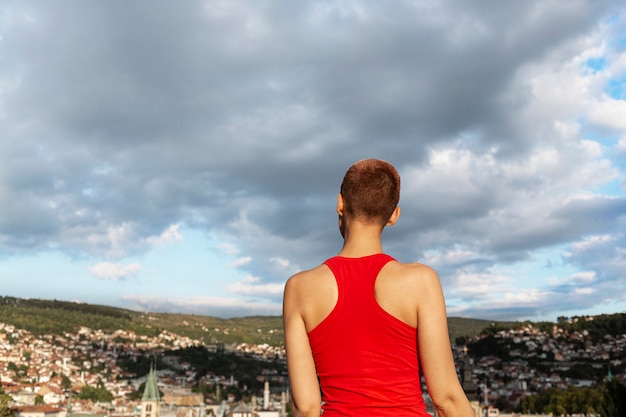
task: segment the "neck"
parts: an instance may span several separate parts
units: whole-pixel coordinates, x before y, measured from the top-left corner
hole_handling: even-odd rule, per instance
[[[375,254],[383,252],[382,244],[381,240],[382,228],[376,225],[365,224],[358,221],[354,221],[347,224],[344,233],[344,243],[342,249],[338,255],[340,256],[356,258]]]

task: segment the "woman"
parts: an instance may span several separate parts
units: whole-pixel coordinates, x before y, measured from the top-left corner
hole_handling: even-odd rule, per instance
[[[420,385],[420,364],[432,399],[439,415],[446,417],[469,417],[474,415],[457,377],[450,346],[444,300],[437,273],[425,265],[400,263],[383,252],[381,238],[383,229],[396,223],[399,217],[400,177],[393,166],[383,161],[370,159],[358,162],[349,168],[343,180],[336,208],[344,244],[339,254],[316,268],[293,275],[286,283],[283,304],[283,314],[288,367],[294,416],[319,416],[323,411],[324,417],[347,416],[427,416]]]

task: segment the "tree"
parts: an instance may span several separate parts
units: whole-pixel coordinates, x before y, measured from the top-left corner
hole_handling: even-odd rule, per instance
[[[621,417],[626,415],[626,386],[615,378],[605,383],[603,389],[603,401],[599,408],[600,415],[603,417]]]
[[[104,388],[92,387],[87,385],[82,387],[80,392],[78,396],[81,399],[85,399],[90,400],[93,402],[110,402],[114,400],[113,394]]]
[[[505,346],[505,342],[501,339],[497,339],[494,335],[490,335],[481,339],[468,345],[469,353],[471,357],[496,356],[503,360],[509,358],[510,346]]]
[[[548,389],[549,395],[548,404],[544,407],[544,411],[551,413],[554,415],[559,416],[565,415],[567,412],[566,406],[567,404],[565,398],[564,392],[556,389]]]
[[[25,364],[17,365],[13,362],[9,361],[7,365],[7,370],[14,372],[15,379],[19,379],[25,377],[27,374],[28,368]]]
[[[1,384],[0,385],[0,417],[13,417],[13,412],[10,407],[9,405],[12,401],[12,397],[4,391],[4,390]]]
[[[514,407],[513,403],[506,398],[501,396],[496,399],[494,405],[497,408],[502,412],[506,412],[509,413],[514,411]]]
[[[70,379],[68,376],[64,375],[62,375],[61,380],[61,385],[63,389],[68,390],[70,389],[72,384]]]
[[[571,386],[564,390],[554,388],[550,388],[536,395],[525,397],[521,402],[521,408],[524,413],[551,413],[556,416],[576,414],[596,414],[603,400],[602,395],[596,388],[577,387]]]

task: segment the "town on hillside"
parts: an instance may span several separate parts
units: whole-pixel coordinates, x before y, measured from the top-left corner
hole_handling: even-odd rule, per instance
[[[8,407],[15,417],[67,417],[71,416],[144,417],[285,417],[290,415],[288,379],[286,373],[284,348],[262,344],[207,344],[163,330],[157,336],[151,337],[123,330],[108,333],[83,327],[74,334],[36,336],[12,325],[0,323],[0,379]],[[477,415],[504,416],[504,408],[518,409],[525,400],[552,388],[564,390],[570,387],[590,387],[613,378],[622,382],[626,381],[625,360],[626,335],[605,335],[598,343],[585,331],[567,331],[556,325],[547,330],[529,323],[514,329],[495,330],[452,346],[459,377]],[[425,399],[431,415],[436,415],[424,384]],[[248,368],[252,375],[241,374],[242,368]],[[213,360],[203,364],[196,358]],[[255,362],[236,362],[245,359]]]
[[[203,347],[209,352],[220,353],[226,358],[230,356],[248,357],[267,365],[256,377],[264,389],[243,399],[239,393],[247,389],[234,389],[241,384],[233,375],[219,375],[209,371],[199,376],[189,363],[180,361],[175,352],[201,346],[200,341],[163,331],[157,337],[138,336],[132,332],[121,330],[108,334],[101,331],[82,328],[75,334],[35,336],[27,331],[0,322],[0,378],[4,392],[10,396],[10,407],[15,417],[123,416],[152,417],[234,417],[253,414],[262,417],[279,417],[287,415],[288,391],[286,373],[274,367],[276,360],[284,362],[284,349],[266,345],[249,345],[244,343],[236,345],[215,344]],[[153,366],[147,374],[139,376],[121,367],[120,362],[141,362],[147,358],[165,364],[167,369],[160,370]],[[199,385],[210,388],[209,392],[196,392],[193,388]]]
[[[622,383],[626,382],[626,333],[617,335],[607,334],[592,336],[588,330],[567,330],[554,323],[547,330],[545,324],[541,326],[528,323],[514,328],[500,329],[469,340],[464,344],[452,346],[463,387],[470,400],[478,401],[485,409],[496,410],[500,407],[518,409],[531,397],[549,391],[563,392],[577,388],[590,389],[612,380]],[[561,320],[574,324],[579,320],[593,321],[593,316]],[[619,400],[626,404],[626,397]]]

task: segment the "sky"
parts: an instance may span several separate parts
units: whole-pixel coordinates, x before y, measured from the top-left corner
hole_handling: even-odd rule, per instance
[[[380,158],[395,164],[402,178],[401,220],[383,233],[383,249],[402,262],[424,262],[439,273],[449,316],[502,320],[554,321],[561,316],[626,312],[626,5],[618,0],[532,0],[521,2],[456,0],[374,1],[169,1],[161,0],[125,2],[5,0],[0,6],[0,296],[52,299],[116,306],[140,311],[188,313],[217,316],[280,315],[284,283],[294,272],[315,267],[342,249],[335,207],[342,177],[350,165],[363,158]]]

